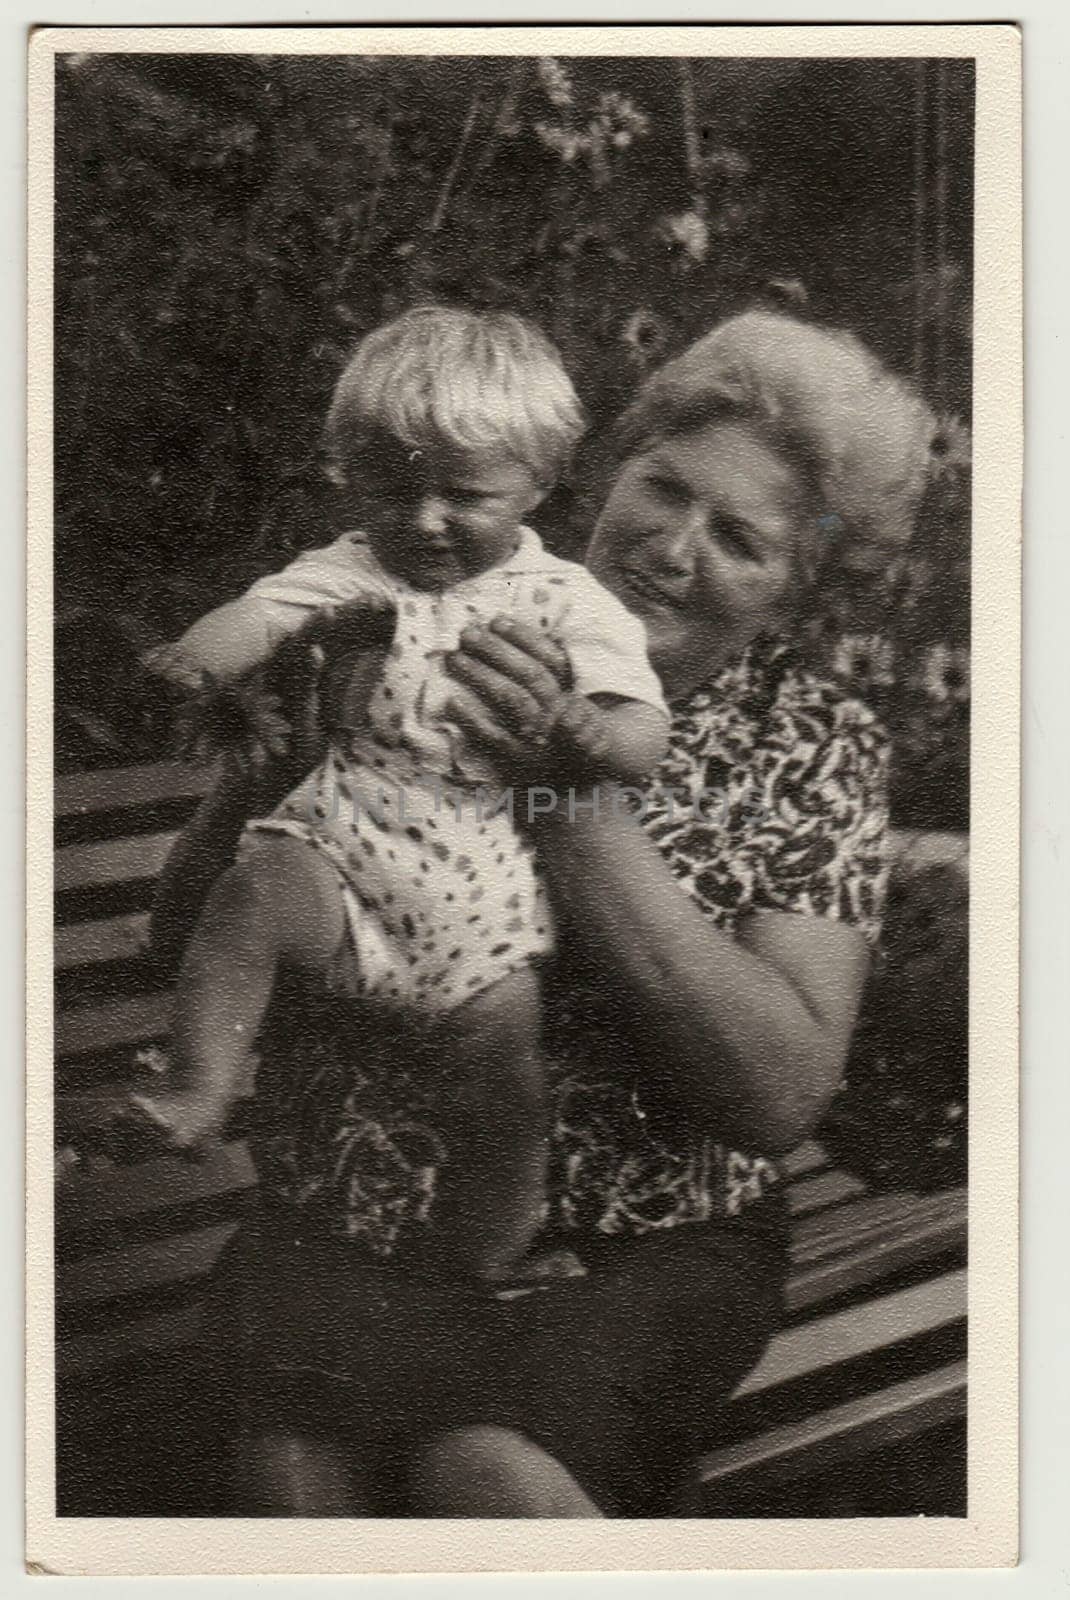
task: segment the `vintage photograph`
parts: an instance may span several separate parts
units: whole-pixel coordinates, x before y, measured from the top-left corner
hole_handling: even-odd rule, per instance
[[[51,409],[54,801],[55,1515],[64,1518],[959,1519],[967,1518],[971,604],[976,61],[967,55],[426,54],[288,51],[282,29],[276,51],[57,50],[55,54]]]

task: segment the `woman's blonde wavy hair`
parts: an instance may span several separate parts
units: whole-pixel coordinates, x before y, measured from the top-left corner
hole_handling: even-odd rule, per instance
[[[814,537],[805,541],[811,575],[833,559],[858,572],[873,571],[908,541],[932,461],[936,419],[909,383],[889,372],[853,334],[810,324],[787,315],[757,309],[731,317],[652,374],[618,424],[618,451],[621,458],[722,417],[751,422],[798,468],[807,494],[804,520]]]

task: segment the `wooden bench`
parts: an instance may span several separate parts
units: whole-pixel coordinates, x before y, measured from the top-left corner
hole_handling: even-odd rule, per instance
[[[718,1421],[719,1447],[699,1463],[681,1511],[694,1515],[853,1514],[842,1465],[863,1458],[900,1460],[904,1442],[962,1427],[965,1407],[965,1192],[872,1194],[810,1143],[788,1161],[793,1228],[787,1323]],[[256,1178],[246,1147],[234,1138],[197,1166],[163,1156],[122,1167],[88,1159],[66,1173],[58,1186],[56,1217],[59,1514],[223,1515],[227,1509],[223,1468],[211,1445],[213,1399],[194,1379],[205,1292],[215,1260],[251,1197]],[[204,774],[172,764],[61,777],[56,792],[56,1143],[69,1157],[135,1073],[137,1052],[167,1037],[169,997],[142,952],[155,876],[206,784]],[[965,859],[963,840],[926,834],[909,841],[913,860]],[[958,1479],[943,1490],[942,1510],[965,1493]]]

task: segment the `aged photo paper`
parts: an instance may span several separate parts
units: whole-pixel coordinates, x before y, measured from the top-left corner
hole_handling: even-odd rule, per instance
[[[1022,429],[1020,33],[999,25],[41,28],[29,37],[26,1563],[34,1573],[102,1576],[1010,1567],[1017,1560],[1018,783]]]

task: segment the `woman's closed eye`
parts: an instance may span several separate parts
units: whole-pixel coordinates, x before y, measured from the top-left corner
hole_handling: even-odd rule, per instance
[[[753,532],[749,524],[732,518],[723,518],[716,521],[714,527],[716,536],[720,543],[741,560],[755,563],[760,561],[761,553]]]
[[[646,475],[644,481],[646,487],[667,504],[680,505],[686,504],[691,499],[687,487],[677,479],[666,473],[653,472]]]

